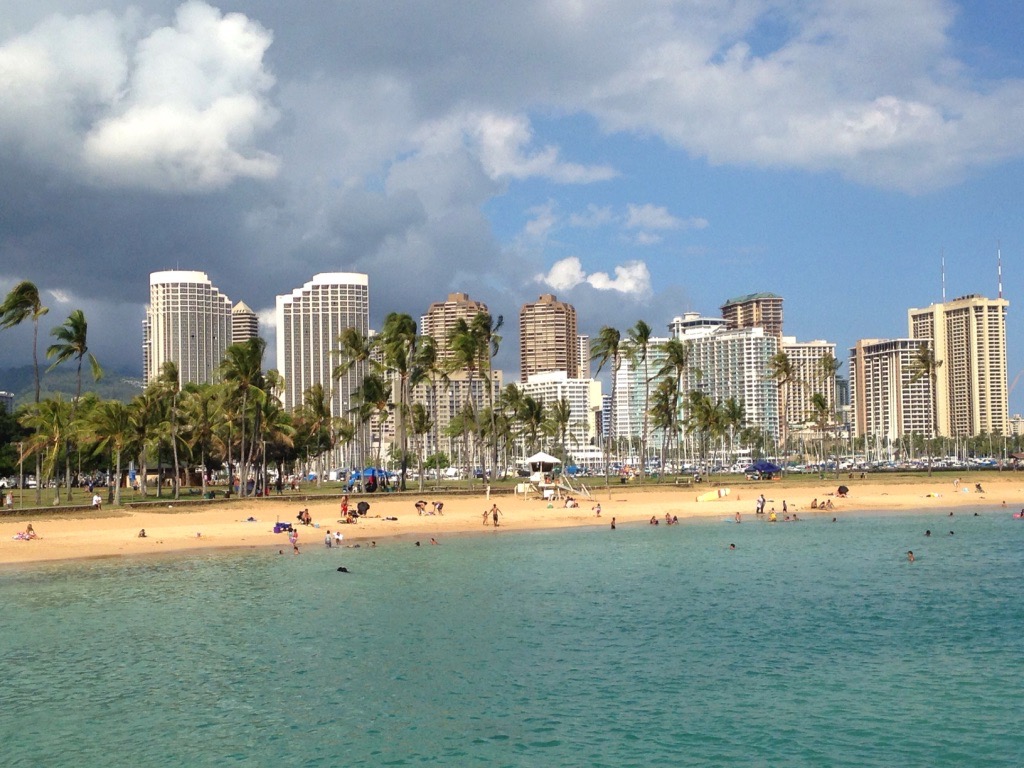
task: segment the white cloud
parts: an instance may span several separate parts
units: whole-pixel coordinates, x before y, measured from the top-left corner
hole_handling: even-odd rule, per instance
[[[527,117],[485,113],[470,117],[469,132],[477,145],[482,164],[492,178],[506,178],[523,179],[533,177],[543,177],[560,183],[579,184],[608,180],[617,175],[611,167],[599,165],[588,166],[562,161],[557,147],[549,145],[538,149],[531,149],[533,137],[531,127]]]
[[[585,283],[599,291],[613,291],[638,297],[643,297],[651,294],[651,284],[650,273],[645,263],[641,261],[631,261],[614,268],[614,278],[605,272],[585,273],[579,257],[568,257],[555,263],[547,273],[535,276],[536,281],[547,285],[557,291],[566,291]]]
[[[557,223],[557,216],[555,212],[555,203],[549,200],[546,204],[529,209],[528,212],[532,218],[524,225],[524,233],[528,236],[535,239],[544,239]]]
[[[585,213],[577,213],[571,214],[568,220],[571,226],[581,228],[596,228],[613,222],[615,217],[611,206],[598,206],[592,204],[588,205]]]
[[[737,4],[691,4],[660,14],[660,34],[653,25],[637,25],[645,34],[633,41],[637,55],[619,58],[617,70],[591,88],[577,106],[597,116],[609,130],[655,135],[713,163],[833,171],[860,182],[914,192],[956,182],[971,168],[1021,156],[1024,134],[1024,80],[971,81],[970,72],[953,56],[950,35],[956,6],[944,0],[866,0],[856,3],[796,4],[751,0]],[[765,21],[785,32],[765,35]]]
[[[27,32],[0,45],[0,93],[6,105],[0,123],[6,142],[17,142],[36,163],[85,174],[95,184],[184,191],[220,188],[240,177],[267,178],[277,173],[278,159],[254,147],[257,135],[272,125],[277,115],[265,97],[274,81],[261,61],[271,41],[270,33],[241,14],[225,14],[199,0],[191,0],[178,7],[173,26],[158,27],[139,40],[132,39],[138,22],[132,14],[119,19],[106,12],[70,18],[54,14]]]
[[[665,207],[648,204],[641,205],[629,204],[627,208],[627,218],[625,226],[629,228],[656,229],[678,229],[681,225],[681,221],[667,211]]]

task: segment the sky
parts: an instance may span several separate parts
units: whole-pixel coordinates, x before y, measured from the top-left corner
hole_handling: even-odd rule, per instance
[[[452,291],[466,292],[505,320],[498,366],[518,377],[518,308],[546,292],[577,306],[581,334],[645,321],[663,336],[671,319],[689,310],[716,316],[727,298],[768,290],[784,297],[785,334],[834,342],[841,361],[857,339],[905,337],[908,309],[943,300],[943,259],[946,297],[998,294],[997,251],[1002,254],[1003,296],[1008,299],[1009,380],[1024,369],[1018,302],[1024,300],[1024,4],[994,0],[546,0],[497,3],[355,0],[319,3],[44,0],[0,2],[0,294],[24,279],[36,282],[51,313],[41,321],[40,342],[77,307],[87,314],[90,348],[107,368],[141,372],[141,325],[152,270],[204,270],[223,293],[258,310],[272,351],[275,296],[293,291],[319,272],[351,271],[369,274],[372,327],[394,310],[417,317]],[[31,329],[0,332],[0,367],[31,362]],[[1023,385],[1010,393],[1011,413],[1024,411]]]

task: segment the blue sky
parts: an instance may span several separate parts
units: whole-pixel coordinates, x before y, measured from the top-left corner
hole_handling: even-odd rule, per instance
[[[472,6],[452,1],[294,5],[262,0],[244,3],[72,1],[27,3],[0,0],[0,162],[6,180],[0,203],[0,292],[24,278],[38,283],[51,310],[42,334],[80,306],[89,318],[92,347],[108,366],[138,370],[149,271],[170,268],[203,269],[224,292],[269,316],[275,299],[322,271],[368,272],[374,325],[390,310],[419,315],[450,291],[465,291],[507,319],[500,366],[517,371],[517,318],[520,305],[550,291],[577,306],[584,333],[644,320],[659,330],[684,310],[715,314],[724,299],[769,290],[785,297],[786,333],[836,342],[840,359],[858,338],[903,336],[908,308],[941,300],[940,254],[945,253],[947,296],[996,293],[996,247],[1002,244],[1004,296],[1009,299],[1009,377],[1024,369],[1017,301],[1024,293],[1024,173],[1024,5],[942,0],[844,0],[619,1],[542,0]],[[0,333],[0,366],[26,362],[31,338],[24,330]],[[1011,394],[1011,412],[1024,411],[1023,387]]]

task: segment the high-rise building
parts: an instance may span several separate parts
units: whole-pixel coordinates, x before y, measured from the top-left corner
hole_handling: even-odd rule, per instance
[[[14,409],[14,394],[6,391],[0,391],[0,410],[6,411],[8,413],[13,413]]]
[[[470,300],[467,293],[450,293],[445,301],[432,303],[426,314],[421,317],[420,333],[433,338],[436,344],[438,363],[442,365],[451,360],[449,337],[458,320],[462,319],[469,323],[481,312],[488,313],[487,305],[479,301]]]
[[[783,298],[771,293],[756,293],[730,299],[721,306],[722,315],[730,329],[755,328],[763,328],[767,334],[780,338],[783,334]]]
[[[878,439],[884,446],[893,446],[903,435],[916,434],[929,438],[932,434],[932,399],[931,383],[928,376],[916,376],[915,361],[922,343],[920,339],[895,339],[889,340],[861,339],[850,349],[849,368],[849,380],[852,415],[852,429],[855,437],[867,436]]]
[[[1008,397],[1006,343],[1006,316],[1008,301],[1001,298],[992,300],[976,295],[967,295],[945,303],[935,304],[923,309],[908,309],[908,325],[910,338],[930,340],[938,364],[936,388],[937,433],[941,436],[976,436],[982,434],[1006,434],[1008,425]]]
[[[777,385],[768,375],[770,359],[780,351],[780,339],[761,326],[733,329],[725,328],[721,324],[702,322],[701,318],[689,315],[688,322],[681,325],[674,321],[670,326],[677,338],[690,345],[690,365],[680,381],[681,391],[699,390],[714,400],[734,400],[743,406],[746,426],[758,427],[774,438],[779,438],[779,395]]]
[[[150,299],[143,324],[143,377],[146,384],[158,376],[165,361],[177,364],[180,383],[213,383],[227,347],[232,342],[232,302],[214,287],[206,274],[198,271],[170,270],[150,273]]]
[[[420,333],[435,339],[438,368],[448,368],[443,377],[438,376],[422,381],[413,388],[412,401],[426,406],[433,426],[429,433],[423,437],[425,450],[428,454],[444,450],[451,457],[458,446],[444,436],[451,421],[466,405],[467,400],[473,403],[474,409],[479,413],[499,396],[502,385],[502,374],[501,370],[485,371],[462,369],[451,370],[453,355],[449,341],[451,331],[460,319],[470,324],[479,313],[489,313],[487,305],[482,302],[470,299],[468,294],[456,292],[448,295],[445,301],[432,303],[420,320]],[[491,392],[488,396],[488,380],[490,381]]]
[[[338,338],[344,329],[353,328],[364,334],[369,334],[369,302],[368,275],[360,273],[320,273],[290,294],[276,296],[277,367],[285,382],[283,405],[290,411],[302,406],[305,391],[319,383],[330,396],[331,412],[334,417],[348,417],[353,406],[353,392],[360,386],[365,373],[365,365],[357,364],[338,380],[333,379],[333,371],[342,362],[336,352],[339,348]]]
[[[782,337],[782,350],[789,358],[793,373],[789,381],[784,385],[785,393],[784,401],[785,405],[787,424],[796,426],[806,424],[815,420],[815,409],[813,403],[813,396],[818,393],[824,395],[830,420],[837,409],[836,375],[834,371],[828,374],[823,369],[822,360],[828,358],[835,359],[836,344],[820,340],[805,342],[797,342],[795,337]]]
[[[591,379],[570,379],[564,371],[530,375],[529,380],[520,386],[523,393],[532,397],[543,403],[546,409],[564,398],[570,405],[570,419],[566,433],[566,450],[579,460],[585,455],[593,456],[595,452],[587,449],[596,440],[598,432],[597,418],[601,408],[601,383]]]
[[[241,300],[232,308],[232,343],[242,343],[259,336],[259,323],[257,314]]]
[[[653,337],[649,339],[646,360],[640,360],[627,355],[620,356],[618,369],[613,374],[615,383],[613,416],[613,433],[616,438],[626,437],[639,439],[643,431],[645,410],[649,412],[649,396],[657,386],[656,375],[665,363],[664,344],[669,339]],[[662,432],[651,427],[651,418],[647,417],[648,447],[660,444],[662,437]]]
[[[578,338],[579,372],[580,379],[588,379],[592,377],[590,339],[589,335],[584,335],[580,334]]]
[[[520,331],[521,381],[526,382],[531,375],[555,371],[564,371],[570,379],[580,378],[580,353],[577,329],[577,316],[575,308],[571,305],[557,300],[553,294],[544,294],[536,302],[524,304],[520,311]]]

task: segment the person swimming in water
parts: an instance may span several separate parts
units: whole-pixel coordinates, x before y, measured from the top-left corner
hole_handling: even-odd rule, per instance
[[[907,558],[909,562],[913,562],[915,561],[915,557],[912,551],[908,551],[907,554]]]

